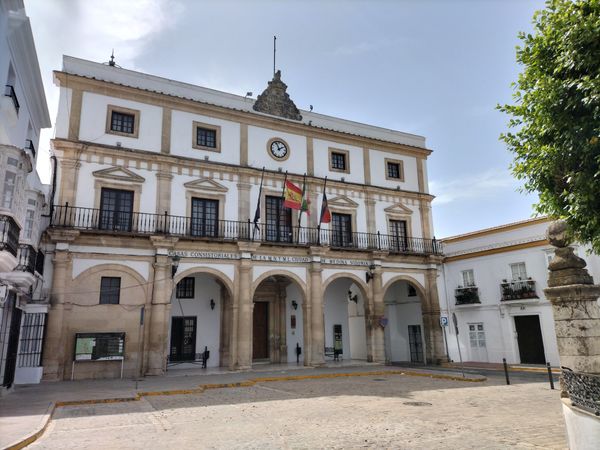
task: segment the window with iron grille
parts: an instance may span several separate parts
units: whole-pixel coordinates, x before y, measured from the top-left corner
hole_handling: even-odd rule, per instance
[[[112,111],[111,118],[111,131],[129,134],[134,134],[135,115],[122,112],[118,111]]]
[[[387,174],[388,178],[399,179],[401,178],[400,173],[400,163],[388,162],[387,165]]]
[[[100,300],[99,304],[119,304],[120,300],[121,277],[101,277]]]
[[[214,148],[218,147],[217,146],[217,134],[216,130],[207,128],[197,127],[196,144],[199,146]]]
[[[46,313],[25,313],[22,320],[19,351],[18,358],[18,367],[37,367],[41,365],[42,352],[44,332],[44,328],[46,317]]]
[[[176,289],[176,297],[179,298],[190,299],[194,298],[195,294],[195,277],[185,277],[177,284]]]
[[[335,152],[331,152],[331,167],[332,169],[345,171],[346,169],[346,154],[342,153]]]

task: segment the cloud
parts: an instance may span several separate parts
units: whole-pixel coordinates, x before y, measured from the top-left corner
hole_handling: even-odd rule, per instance
[[[513,192],[521,186],[520,182],[513,177],[508,169],[500,168],[494,168],[478,174],[450,180],[446,181],[429,181],[430,192],[436,197],[433,203],[436,206],[469,200],[477,199],[479,200],[500,195],[509,191]]]

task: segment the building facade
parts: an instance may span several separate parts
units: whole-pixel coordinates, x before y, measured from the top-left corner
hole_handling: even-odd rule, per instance
[[[4,389],[15,383],[39,382],[42,374],[41,363],[42,338],[47,309],[47,305],[43,298],[44,287],[43,283],[44,253],[40,247],[40,237],[45,225],[46,201],[46,188],[41,183],[36,170],[40,130],[51,126],[30,24],[25,12],[22,0],[8,0],[0,3],[0,78],[4,92],[0,99],[0,383]]]
[[[441,261],[441,246],[433,237],[426,165],[429,154],[424,138],[297,109],[287,93],[278,71],[257,100],[65,56],[62,70],[54,73],[61,97],[52,147],[57,157],[57,193],[47,236],[53,262],[51,307],[45,344],[44,371],[46,379],[58,379],[150,375],[194,363],[244,369],[263,362],[319,365],[330,359],[438,362],[444,355],[436,280]],[[284,207],[281,196],[285,180],[306,191],[307,213]],[[325,190],[331,221],[320,222]]]
[[[445,255],[442,274],[439,280],[442,315],[448,317],[450,325],[446,329],[449,358],[454,361],[459,361],[458,346],[464,361],[488,362],[499,363],[504,357],[510,364],[546,364],[559,365],[559,359],[552,306],[544,294],[548,277],[548,264],[554,254],[554,248],[546,240],[546,230],[550,222],[545,217],[509,224],[443,239]],[[588,252],[589,248],[582,246],[574,246],[578,255],[586,260],[590,272],[596,280],[600,273],[600,258]],[[452,319],[452,314],[456,315],[459,330],[458,345]]]

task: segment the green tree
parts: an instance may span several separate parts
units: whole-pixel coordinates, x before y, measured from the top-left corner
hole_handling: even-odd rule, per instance
[[[539,201],[535,206],[538,213],[565,220],[573,236],[581,242],[590,242],[596,252],[600,253],[600,0],[548,0],[544,10],[536,12],[533,19],[535,30],[533,34],[519,33],[521,45],[517,47],[517,61],[524,67],[517,82],[513,83],[515,104],[500,106],[500,110],[510,115],[509,127],[512,131],[500,136],[514,154],[512,169],[515,176],[524,181],[524,191],[539,193]]]

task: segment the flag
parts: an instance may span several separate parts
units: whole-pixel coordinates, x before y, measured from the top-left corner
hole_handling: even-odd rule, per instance
[[[262,170],[261,180],[260,184],[258,197],[257,204],[253,221],[254,223],[254,229],[255,231],[259,228],[258,223],[259,219],[260,221],[261,212],[260,208],[262,191],[264,176],[264,166]]]
[[[288,181],[285,181],[284,192],[283,198],[284,198],[283,206],[288,208],[297,210],[301,210],[302,206],[302,202],[303,198],[302,191],[299,187]]]
[[[325,191],[323,193],[322,205],[320,219],[320,223],[330,223],[331,221],[331,214],[328,206],[328,202]]]
[[[302,191],[302,202],[301,206],[300,213],[305,212],[309,215],[310,215],[309,206],[310,208],[310,200],[307,195],[306,190],[306,175],[305,173]]]

